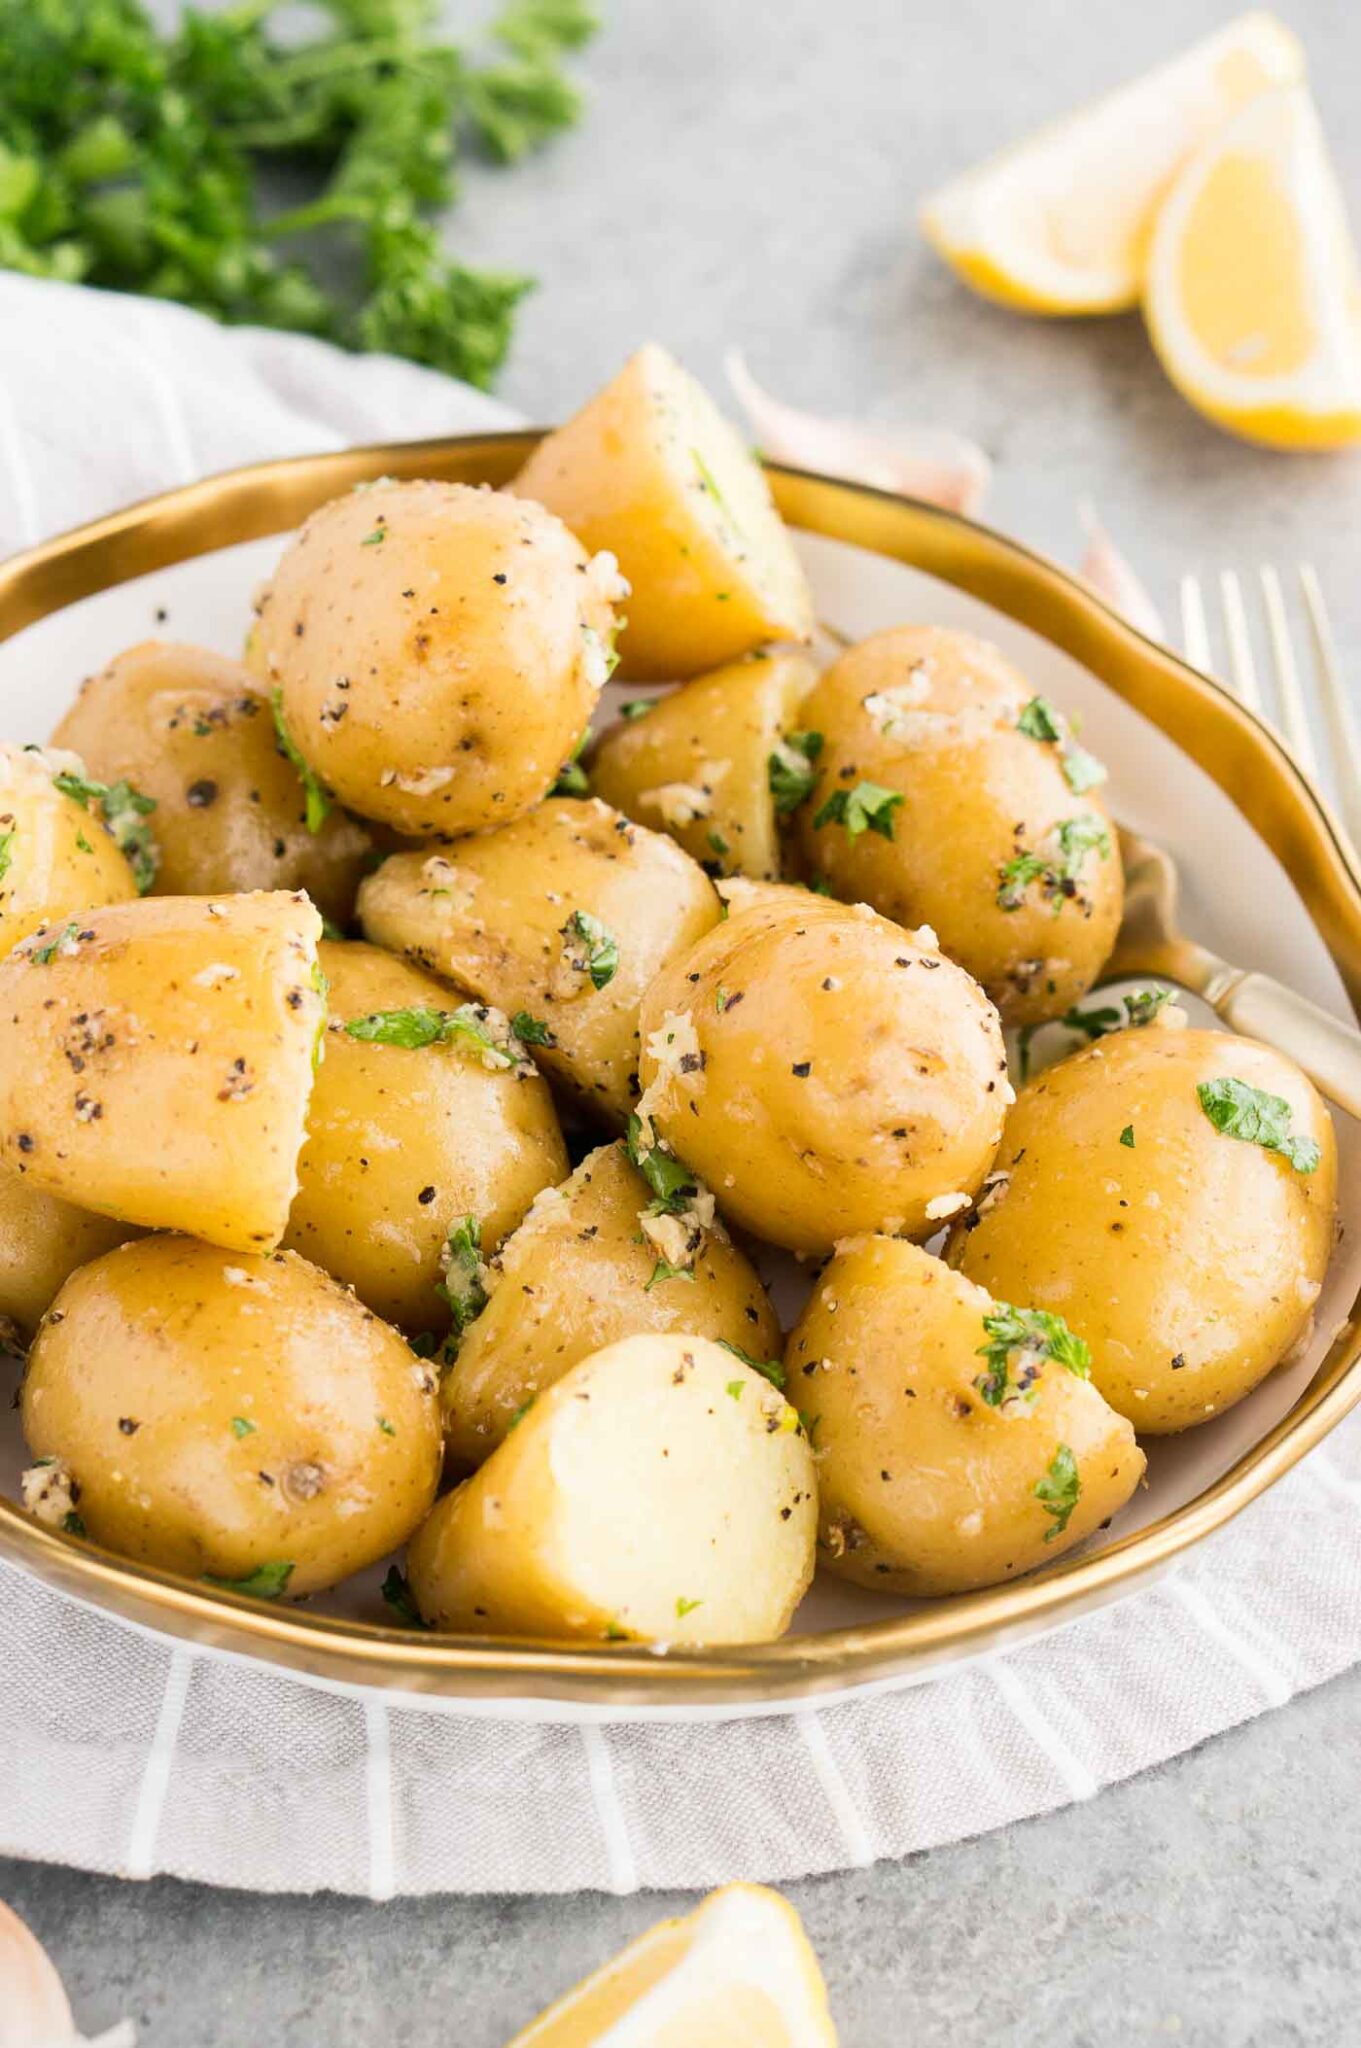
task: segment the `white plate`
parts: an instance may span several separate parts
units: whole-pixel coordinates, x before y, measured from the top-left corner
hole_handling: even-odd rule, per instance
[[[1006,615],[924,573],[841,542],[801,533],[795,537],[811,577],[819,617],[853,639],[893,625],[918,622],[963,628],[993,639],[1041,691],[1081,719],[1085,743],[1111,766],[1111,805],[1122,822],[1158,841],[1175,856],[1182,878],[1186,930],[1234,962],[1267,971],[1344,1019],[1352,1016],[1341,980],[1285,871],[1217,786],[1163,734],[1071,658]],[[230,654],[241,649],[252,589],[267,575],[284,542],[275,538],[223,549],[98,593],[32,625],[0,646],[0,737],[45,740],[84,677],[122,648],[149,636],[180,638]],[[1273,1375],[1240,1405],[1180,1438],[1150,1440],[1148,1484],[1086,1552],[1131,1533],[1195,1499],[1290,1410],[1361,1291],[1361,1128],[1338,1116],[1341,1214],[1349,1224],[1320,1300],[1314,1343],[1290,1368]],[[795,1616],[795,1635],[890,1619],[912,1604],[822,1579]],[[499,1699],[483,1711],[548,1718],[723,1715],[729,1707],[565,1708],[561,1702]],[[360,1619],[389,1620],[376,1591],[382,1567],[313,1604],[313,1610]],[[24,1453],[15,1415],[0,1417],[0,1491],[15,1497]],[[787,1272],[778,1288],[786,1321],[797,1307]],[[786,1711],[798,1703],[772,1702],[755,1711]],[[1033,1634],[1053,1621],[1027,1625]]]

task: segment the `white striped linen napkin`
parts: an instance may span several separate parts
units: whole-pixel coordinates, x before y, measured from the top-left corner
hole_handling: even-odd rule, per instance
[[[0,1565],[0,1852],[142,1877],[158,1872],[247,1889],[370,1894],[706,1887],[733,1878],[789,1879],[938,1845],[1077,1800],[1314,1686],[1361,1658],[1361,1417],[1161,1585],[1023,1648],[918,1685],[778,1718],[680,1724],[536,1722],[307,1683],[234,1658],[189,1650],[110,1620]],[[0,554],[158,489],[256,458],[509,423],[504,408],[445,379],[389,359],[348,357],[310,340],[218,327],[181,309],[0,276]]]

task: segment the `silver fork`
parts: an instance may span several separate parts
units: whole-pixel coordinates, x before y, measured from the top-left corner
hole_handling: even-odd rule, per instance
[[[1221,571],[1218,582],[1225,664],[1216,661],[1202,584],[1190,573],[1181,578],[1180,595],[1183,646],[1188,662],[1206,673],[1218,675],[1246,707],[1274,724],[1306,776],[1334,798],[1339,815],[1354,843],[1361,846],[1361,740],[1356,711],[1343,683],[1338,653],[1318,576],[1312,566],[1301,563],[1296,572],[1293,610],[1304,613],[1312,657],[1306,665],[1297,656],[1286,583],[1274,566],[1262,565],[1255,580],[1255,599],[1262,618],[1271,688],[1265,691],[1255,652],[1245,584],[1233,570]],[[1321,766],[1316,736],[1326,737],[1326,766]]]

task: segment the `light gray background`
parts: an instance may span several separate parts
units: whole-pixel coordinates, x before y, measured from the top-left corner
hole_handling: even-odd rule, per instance
[[[588,125],[512,178],[469,172],[450,240],[468,259],[534,271],[544,286],[526,308],[502,395],[538,419],[560,417],[644,337],[661,337],[717,388],[722,348],[742,345],[756,374],[790,402],[883,419],[941,421],[976,435],[999,465],[988,517],[1063,558],[1077,558],[1077,499],[1091,497],[1170,611],[1178,571],[1316,561],[1348,654],[1361,647],[1361,458],[1283,458],[1242,447],[1199,422],[1161,379],[1136,320],[1033,324],[972,300],[928,254],[913,228],[913,201],[939,180],[1035,122],[1165,56],[1230,12],[1205,0],[1146,0],[1124,7],[1041,0],[607,0],[612,23],[583,66],[594,97]],[[925,1857],[789,1887],[825,1963],[844,2048],[1099,2048],[1180,2038],[1201,2048],[1330,2048],[1354,2041],[1361,1937],[1361,1675],[1355,1674],[1083,1806]],[[682,1899],[428,1900],[385,1905],[206,1893],[165,1880],[143,1886],[0,1862],[0,1889],[52,1948],[90,2031],[131,2011],[149,2048],[498,2047],[550,1997]],[[1354,214],[1361,214],[1361,9],[1345,0],[1296,0],[1288,16],[1308,42],[1318,94]]]

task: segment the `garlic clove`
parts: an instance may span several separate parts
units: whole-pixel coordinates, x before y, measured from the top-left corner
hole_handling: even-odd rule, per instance
[[[991,479],[991,465],[984,451],[970,440],[947,429],[914,425],[891,427],[804,412],[776,400],[756,383],[738,349],[727,351],[724,370],[764,455],[775,461],[857,481],[971,515],[980,508]]]
[[[1080,575],[1136,629],[1155,641],[1165,642],[1166,631],[1161,615],[1142,582],[1123,555],[1118,551],[1090,502],[1084,501],[1079,505],[1079,517],[1086,539],[1086,549],[1079,570]]]

